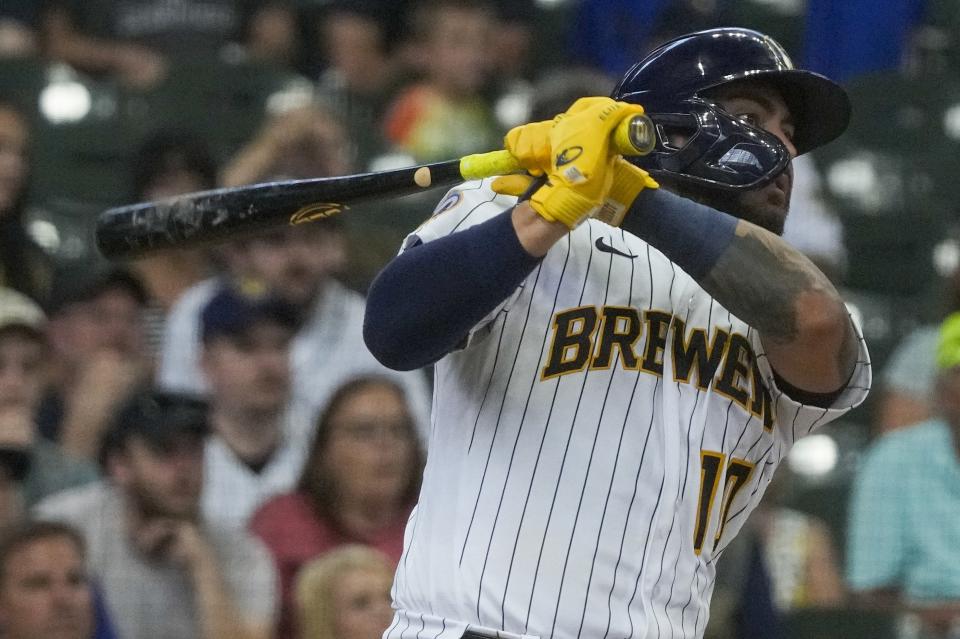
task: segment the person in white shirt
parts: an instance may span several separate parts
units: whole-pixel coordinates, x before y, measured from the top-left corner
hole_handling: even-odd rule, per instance
[[[204,515],[213,521],[235,527],[245,527],[253,511],[271,496],[292,489],[301,472],[313,431],[313,423],[306,411],[300,410],[291,397],[290,343],[298,325],[297,309],[273,297],[227,287],[213,296],[201,313],[202,339],[201,366],[208,383],[213,435],[206,443],[204,488],[202,501]]]
[[[390,370],[379,363],[367,349],[362,336],[362,326],[365,304],[363,297],[331,276],[345,249],[343,233],[336,220],[321,220],[310,224],[270,231],[246,239],[228,248],[229,275],[202,281],[186,291],[171,310],[166,324],[157,375],[159,384],[168,389],[199,393],[207,392],[210,383],[200,365],[201,327],[200,316],[204,307],[215,294],[226,286],[248,287],[260,286],[297,308],[301,321],[290,345],[294,399],[314,416],[325,406],[334,390],[349,379],[364,374],[382,374],[398,380],[410,399],[421,440],[426,441],[430,411],[430,391],[427,379],[422,371],[400,372]]]
[[[276,576],[273,564],[263,545],[246,532],[228,528],[206,518],[199,507],[204,471],[204,441],[209,435],[208,407],[202,400],[189,396],[146,390],[135,393],[117,412],[103,442],[102,459],[109,478],[50,496],[38,504],[33,514],[40,520],[67,522],[81,531],[87,542],[87,562],[92,575],[103,589],[107,611],[123,639],[267,639],[273,625],[277,603]]]

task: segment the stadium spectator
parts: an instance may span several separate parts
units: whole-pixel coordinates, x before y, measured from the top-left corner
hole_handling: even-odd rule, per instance
[[[531,121],[541,121],[551,119],[558,113],[562,113],[582,95],[608,95],[616,84],[615,78],[588,67],[573,67],[561,70],[554,70],[539,76],[533,88],[533,100],[530,113],[527,119]]]
[[[383,0],[336,0],[327,4],[317,18],[319,47],[324,65],[318,76],[318,97],[344,121],[350,139],[357,148],[357,166],[364,169],[372,159],[386,150],[386,144],[381,125],[381,120],[398,87],[400,71],[397,56],[390,55],[394,41],[391,26],[401,22],[400,16]]]
[[[299,25],[301,17],[298,11],[299,3],[291,0],[269,0],[257,3],[248,3],[241,26],[241,41],[245,43],[247,55],[252,60],[271,65],[279,69],[293,70],[302,65],[303,49],[302,30]]]
[[[139,279],[123,268],[109,268],[92,272],[64,272],[56,281],[49,305],[50,313],[48,337],[51,348],[51,378],[38,417],[40,432],[50,440],[60,442],[66,452],[82,459],[95,459],[102,432],[114,411],[132,389],[150,378],[153,366],[146,343],[143,313],[148,297]]]
[[[418,162],[439,161],[502,147],[502,132],[496,126],[490,106],[483,93],[490,79],[494,59],[489,50],[496,24],[495,6],[487,0],[419,0],[410,10],[411,38],[408,51],[416,70],[423,77],[400,91],[388,109],[383,124],[387,139],[396,150],[410,155]]]
[[[792,160],[795,187],[791,197],[791,213],[785,222],[783,238],[813,261],[836,285],[841,283],[846,269],[847,259],[843,236],[843,229],[840,219],[823,194],[823,180],[815,161],[809,155],[803,155]]]
[[[34,0],[6,0],[0,7],[0,58],[11,57],[22,57],[35,55],[38,48],[37,27],[39,7],[39,3]]]
[[[302,322],[291,345],[293,400],[315,416],[339,384],[361,373],[382,373],[401,381],[413,405],[419,426],[424,432],[429,421],[430,394],[423,372],[397,373],[385,368],[372,357],[362,340],[363,298],[333,277],[344,263],[347,249],[342,220],[335,217],[304,224],[267,230],[231,244],[226,251],[227,274],[200,282],[185,293],[169,314],[158,378],[162,387],[204,394],[209,386],[199,366],[200,338],[200,313],[211,297],[225,286],[247,286],[253,283],[264,286],[274,295],[297,307]],[[259,135],[246,146],[222,172],[222,183],[230,186],[284,178],[295,179],[340,174],[350,166],[343,152],[344,132],[336,120],[318,106],[285,113],[266,125]]]
[[[264,291],[238,290],[227,286],[213,297],[202,312],[203,342],[201,360],[204,373],[210,385],[211,423],[214,434],[206,443],[205,456],[206,470],[202,499],[204,518],[221,525],[245,529],[254,510],[269,497],[291,489],[303,466],[312,432],[311,418],[291,403],[290,341],[296,330],[298,320],[296,308],[267,296]]]
[[[917,327],[900,340],[886,362],[880,377],[880,394],[878,399],[874,427],[875,434],[880,435],[893,430],[914,425],[931,418],[935,409],[936,352],[939,339],[939,326],[932,324],[924,324]]]
[[[710,607],[710,615],[703,635],[704,639],[783,639],[783,622],[775,601],[770,572],[764,557],[763,545],[756,527],[749,522],[724,550],[717,563],[717,576]]]
[[[54,492],[95,480],[98,472],[92,464],[69,457],[62,452],[59,446],[39,436],[35,416],[45,384],[49,354],[45,342],[45,317],[39,306],[30,299],[11,289],[0,287],[0,470],[0,523],[12,523],[22,514],[20,505],[29,507],[42,498]]]
[[[204,469],[203,444],[209,428],[205,403],[190,397],[149,391],[135,393],[118,411],[104,442],[102,458],[110,479],[54,495],[40,503],[34,511],[41,519],[70,522],[81,530],[87,539],[91,572],[104,589],[107,608],[123,639],[149,638],[248,639],[269,637],[275,602],[275,574],[268,554],[256,540],[240,531],[225,529],[205,519],[199,508]]]
[[[52,263],[40,247],[30,238],[25,226],[24,219],[29,173],[29,150],[30,132],[27,118],[14,104],[0,100],[0,285],[16,289],[36,300],[44,300],[50,285],[52,274]]]
[[[296,574],[306,562],[344,544],[359,543],[373,547],[385,554],[395,566],[402,551],[404,527],[418,492],[423,460],[410,412],[402,389],[390,379],[365,376],[349,381],[336,391],[320,418],[312,448],[295,491],[271,499],[256,512],[251,522],[251,529],[270,549],[279,571],[283,596],[283,607],[278,628],[278,638],[285,639],[296,636],[292,602]]]
[[[211,189],[216,186],[217,166],[203,138],[185,131],[161,130],[148,137],[138,147],[132,161],[132,202],[155,201],[186,193]],[[175,302],[185,290],[205,278],[210,270],[206,253],[203,249],[189,248],[175,248],[153,253],[131,262],[130,269],[141,279],[148,298],[145,321],[150,354],[158,354],[162,343],[163,328],[166,316]]]
[[[392,619],[390,592],[393,575],[393,567],[390,561],[378,551],[362,545],[348,545],[337,549],[306,565],[297,578],[296,591],[297,607],[302,623],[302,630],[296,637],[300,639],[379,639]]]
[[[838,608],[846,603],[846,590],[834,542],[826,522],[820,518],[789,507],[784,502],[784,495],[792,478],[787,468],[781,468],[774,476],[765,496],[752,515],[751,520],[769,574],[772,599],[777,609],[784,613],[806,608]]]
[[[43,522],[23,524],[8,530],[0,540],[0,625],[5,639],[90,639],[105,636],[101,634],[94,635],[95,613],[93,593],[85,564],[85,543],[79,532],[67,525]]]
[[[220,180],[223,186],[232,187],[273,180],[347,175],[353,168],[349,137],[338,119],[325,108],[311,104],[289,109],[268,119],[254,138],[241,149],[222,170]]]
[[[144,89],[154,87],[164,80],[179,59],[214,59],[221,55],[226,46],[239,40],[243,33],[249,38],[242,46],[256,54],[275,53],[274,15],[278,3],[249,4],[251,14],[245,15],[245,4],[239,0],[186,0],[158,3],[153,0],[86,0],[51,0],[45,8],[41,21],[46,56],[65,62],[84,72],[115,77],[128,86]]]
[[[496,80],[502,84],[504,78],[513,79],[526,77],[534,71],[533,64],[536,60],[534,48],[535,35],[542,17],[534,0],[493,0],[497,10],[497,19],[494,44],[491,48],[495,58],[494,65],[497,76]]]
[[[912,425],[929,419],[935,413],[937,367],[936,363],[940,329],[940,323],[926,322],[915,328],[899,342],[885,364],[881,377],[880,394],[875,413],[874,432],[880,434],[899,428]],[[940,295],[942,308],[938,311],[945,315],[960,309],[960,268],[956,268],[944,279],[944,289]]]
[[[960,456],[960,314],[954,312],[941,325],[936,357],[938,371],[936,384],[937,416],[913,426],[898,429],[884,435],[868,450],[856,477],[851,499],[846,574],[849,585],[863,604],[890,610],[908,611],[920,621],[922,637],[940,638],[960,629],[960,564],[949,559],[960,540]]]

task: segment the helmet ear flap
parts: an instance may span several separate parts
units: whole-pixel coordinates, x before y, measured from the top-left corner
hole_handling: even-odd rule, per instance
[[[648,113],[656,126],[657,142],[653,152],[645,156],[630,159],[656,177],[731,191],[748,190],[759,188],[774,180],[787,166],[791,160],[789,151],[775,135],[750,125],[701,99],[694,99],[685,102],[690,111],[683,113]]]

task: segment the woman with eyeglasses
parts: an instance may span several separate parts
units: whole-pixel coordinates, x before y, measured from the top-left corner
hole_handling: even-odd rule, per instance
[[[402,551],[404,527],[418,494],[423,464],[423,457],[408,404],[401,388],[390,379],[366,375],[349,381],[336,391],[319,418],[314,442],[296,490],[269,500],[255,514],[251,522],[252,531],[266,543],[274,557],[281,580],[283,600],[277,634],[279,639],[296,637],[296,622],[293,603],[293,587],[296,574],[304,564],[330,550],[345,544],[362,544],[379,550],[396,563]]]

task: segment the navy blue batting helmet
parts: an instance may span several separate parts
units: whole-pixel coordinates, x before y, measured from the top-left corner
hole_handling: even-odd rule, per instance
[[[709,99],[710,91],[732,82],[748,79],[764,80],[777,89],[790,109],[795,125],[794,146],[802,154],[831,141],[844,131],[850,119],[850,102],[844,90],[826,77],[809,71],[796,69],[784,49],[769,36],[745,28],[720,28],[697,32],[676,38],[655,49],[626,73],[613,91],[612,98],[642,105],[657,125],[657,146],[650,155],[632,160],[655,175],[668,175],[683,181],[730,189],[747,189],[759,187],[776,177],[789,164],[789,153],[775,136],[727,114]],[[683,142],[675,147],[669,134],[674,130],[684,131]]]

